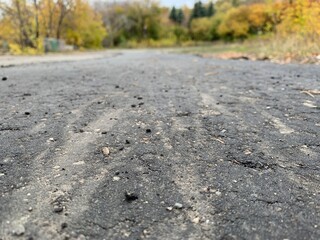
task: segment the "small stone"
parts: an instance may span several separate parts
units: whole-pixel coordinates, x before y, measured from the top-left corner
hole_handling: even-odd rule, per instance
[[[72,164],[76,166],[80,165],[84,165],[86,163],[83,161],[79,161]]]
[[[103,135],[107,134],[107,131],[102,131],[101,134],[103,134]]]
[[[47,141],[53,142],[56,140],[53,138],[49,138],[49,140]]]
[[[22,236],[25,232],[25,227],[21,224],[14,224],[13,228],[12,233],[14,236]]]
[[[6,81],[7,79],[7,77],[2,77],[2,81]]]
[[[108,147],[103,147],[102,149],[102,153],[106,156],[108,156],[110,153],[110,151]]]
[[[77,240],[86,240],[86,237],[84,235],[80,234],[77,238]]]
[[[134,108],[137,106],[134,104],[132,104],[131,107]]]
[[[150,129],[146,129],[146,133],[151,133],[153,131]]]
[[[127,202],[131,202],[137,200],[139,198],[137,194],[136,193],[128,192],[126,190],[125,194],[125,198]]]
[[[166,210],[168,211],[172,211],[173,209],[173,207],[167,207]]]
[[[195,218],[191,221],[196,224],[198,224],[200,222],[200,218],[198,217]]]
[[[119,181],[120,179],[120,177],[116,176],[114,178],[113,176],[113,181]]]
[[[27,111],[23,114],[28,115],[32,114],[31,113]]]
[[[217,196],[221,196],[222,193],[220,191],[216,191],[215,193]]]
[[[174,207],[177,209],[182,209],[183,207],[184,206],[180,203],[175,203]]]
[[[247,148],[244,152],[245,155],[251,155],[253,153],[248,149]]]
[[[33,209],[34,208],[30,207],[28,209],[29,212],[33,211]]]
[[[58,205],[55,205],[53,208],[53,212],[55,213],[59,213],[63,211],[63,207]]]

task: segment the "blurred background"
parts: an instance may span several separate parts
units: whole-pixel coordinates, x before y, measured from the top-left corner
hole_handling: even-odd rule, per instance
[[[182,52],[189,52],[206,55],[236,56],[260,59],[282,59],[289,62],[293,60],[301,62],[313,61],[319,59],[320,49],[320,1],[316,0],[218,0],[214,1],[172,0],[163,0],[159,1],[147,0],[90,1],[84,0],[0,0],[0,54],[38,54],[52,52],[112,48],[158,48],[162,47],[175,48]]]

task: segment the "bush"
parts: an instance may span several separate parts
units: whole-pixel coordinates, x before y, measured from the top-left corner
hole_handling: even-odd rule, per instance
[[[193,19],[190,26],[190,31],[192,39],[198,41],[210,41],[213,39],[212,32],[212,25],[213,27],[212,20],[209,18],[195,18],[197,19]]]
[[[233,8],[228,11],[224,20],[219,26],[217,30],[218,34],[222,37],[227,40],[232,40],[236,38],[244,39],[244,38],[248,37],[249,33],[250,26],[248,18],[249,10],[247,7],[243,6],[238,8]]]

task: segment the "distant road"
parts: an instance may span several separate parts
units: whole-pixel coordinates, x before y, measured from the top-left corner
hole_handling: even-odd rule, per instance
[[[320,240],[320,164],[320,95],[312,94],[312,90],[320,90],[320,67],[309,65],[279,65],[267,62],[238,61],[206,59],[190,55],[172,54],[155,50],[132,50],[99,52],[87,54],[37,57],[0,57],[0,178],[0,239],[79,239],[218,239],[225,240],[260,239]]]
[[[100,58],[109,57],[117,54],[117,50],[109,50],[107,51],[85,52],[81,52],[59,53],[53,53],[44,55],[26,56],[18,56],[6,55],[0,56],[0,67],[4,68],[7,67],[11,67],[14,65],[19,65],[39,63],[60,62],[64,62],[88,60],[96,59]]]

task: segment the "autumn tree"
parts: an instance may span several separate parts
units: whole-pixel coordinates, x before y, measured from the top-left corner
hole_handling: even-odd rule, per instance
[[[210,18],[206,18],[205,17],[201,18],[193,19],[190,26],[190,33],[192,37],[192,39],[199,41],[211,41],[212,39],[212,22]]]
[[[160,35],[160,17],[161,11],[159,6],[156,2],[145,0],[147,1],[139,1],[129,5],[128,12],[128,17],[131,22],[133,22],[130,32],[132,34],[136,37],[138,41],[149,38],[154,39],[158,39]]]
[[[53,38],[67,40],[67,42],[74,44],[80,47],[96,47],[101,45],[101,39],[105,34],[100,17],[94,12],[89,4],[86,0],[12,0],[10,1],[0,1],[0,8],[3,16],[0,20],[0,37],[12,43],[19,44],[21,49],[30,48],[37,49],[41,49],[42,42],[44,38]],[[74,36],[77,35],[78,41],[71,40],[70,35]]]
[[[134,23],[134,22],[130,20],[127,13],[128,7],[128,3],[115,3],[99,2],[95,2],[95,10],[101,15],[104,26],[109,35],[104,39],[104,46],[110,46],[112,47],[120,44],[126,40],[125,32],[129,32],[130,29]]]
[[[65,23],[65,28],[63,32],[64,39],[69,43],[77,47],[90,48],[100,48],[102,41],[106,35],[106,31],[102,23],[100,15],[93,11],[88,2],[81,0],[75,0],[74,9],[66,16]]]
[[[248,14],[249,14],[248,10],[249,9],[244,6],[237,8],[233,8],[228,11],[224,20],[220,25],[218,28],[218,31],[219,35],[228,40],[231,40],[235,38],[241,38],[241,39],[245,38],[249,35],[249,31],[250,27],[248,19]]]
[[[3,12],[4,18],[3,22],[10,22],[9,26],[10,26],[16,30],[12,31],[17,35],[13,37],[15,41],[19,43],[22,48],[29,47],[33,48],[36,46],[34,41],[35,37],[33,26],[32,17],[33,15],[32,10],[26,0],[12,0],[10,3],[0,2],[0,8]],[[5,33],[2,34],[5,35]]]

